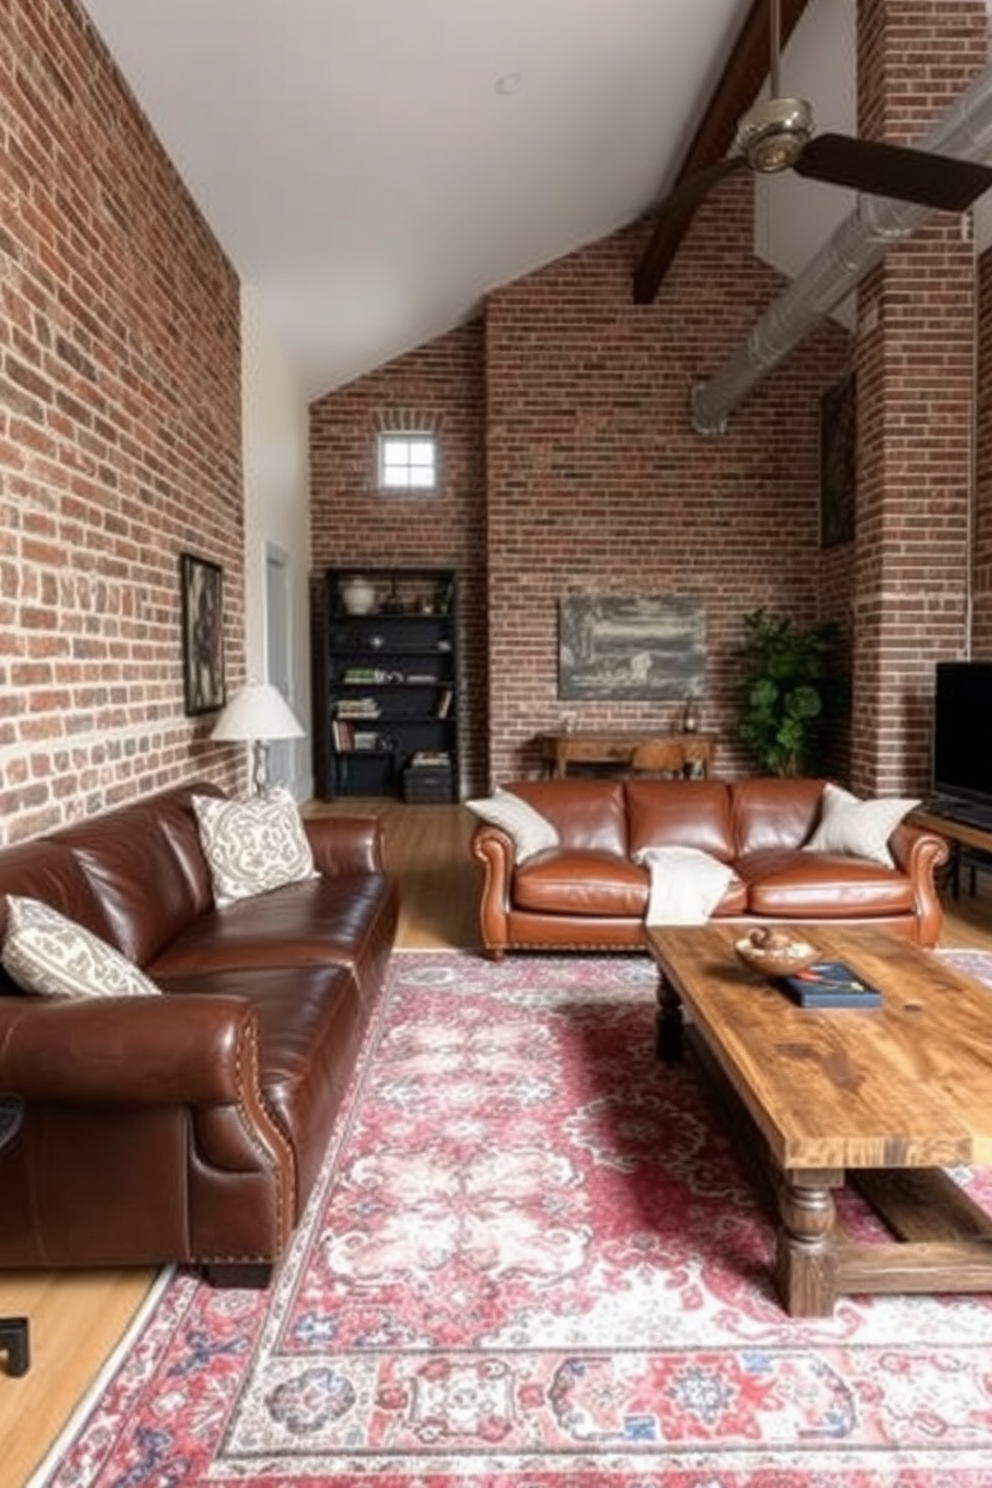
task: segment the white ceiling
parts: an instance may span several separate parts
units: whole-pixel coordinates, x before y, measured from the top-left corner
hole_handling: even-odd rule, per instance
[[[464,320],[490,289],[625,225],[661,198],[723,66],[749,0],[82,0],[161,140],[242,279],[256,290],[264,319],[313,398]],[[814,98],[819,129],[852,127],[853,0],[813,0],[784,59],[782,85]],[[788,214],[805,228],[805,241],[784,261],[794,272],[850,207],[851,195],[795,179],[772,183],[804,194]],[[758,244],[773,257],[774,224],[767,199],[758,220]]]

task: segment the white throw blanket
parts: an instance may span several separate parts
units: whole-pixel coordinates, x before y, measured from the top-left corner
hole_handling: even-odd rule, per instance
[[[633,856],[635,862],[647,867],[650,875],[650,891],[645,917],[646,926],[704,924],[722,897],[733,875],[732,868],[699,849],[688,847],[648,847],[637,851]]]

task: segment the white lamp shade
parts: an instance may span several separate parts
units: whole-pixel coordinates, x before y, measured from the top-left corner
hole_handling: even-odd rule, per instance
[[[305,737],[305,731],[278,689],[272,683],[248,684],[238,691],[220,715],[211,733],[211,738],[218,741],[265,741]]]

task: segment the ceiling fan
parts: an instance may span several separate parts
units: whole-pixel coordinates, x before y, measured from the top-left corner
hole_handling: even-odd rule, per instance
[[[756,103],[739,121],[736,136],[737,152],[683,181],[660,205],[658,214],[693,207],[718,181],[744,168],[770,175],[791,169],[801,176],[866,193],[903,200],[936,209],[962,212],[992,185],[992,166],[912,148],[831,133],[815,136],[812,104],[806,99],[779,94],[780,41],[780,0],[770,0],[770,96]]]

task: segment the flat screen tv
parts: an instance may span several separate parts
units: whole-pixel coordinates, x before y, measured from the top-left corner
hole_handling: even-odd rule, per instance
[[[932,779],[935,795],[992,805],[992,662],[968,662],[940,662],[936,667],[933,725]]]

